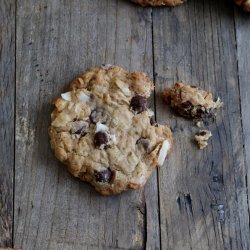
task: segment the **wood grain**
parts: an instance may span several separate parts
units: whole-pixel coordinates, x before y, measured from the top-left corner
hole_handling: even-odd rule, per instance
[[[106,63],[116,64],[124,67],[129,70],[139,70],[147,72],[152,76],[152,50],[151,9],[142,9],[125,1],[103,0],[43,1],[22,0],[17,2],[17,89],[16,116],[17,120],[16,143],[16,169],[14,246],[24,249],[159,249],[158,195],[156,171],[144,190],[129,192],[112,197],[102,197],[96,193],[92,187],[71,177],[66,170],[55,158],[50,148],[47,130],[50,122],[51,100],[67,89],[69,82],[76,76],[91,66]]]
[[[14,113],[15,83],[15,0],[0,0],[0,143],[1,141],[0,150],[0,224],[0,247],[12,247],[12,234],[13,212],[13,178],[14,170],[13,172],[14,164],[14,124],[15,120]]]
[[[236,38],[237,44],[237,51],[238,73],[240,90],[241,102],[242,121],[243,129],[244,147],[246,168],[245,177],[247,188],[248,210],[250,214],[250,207],[249,200],[250,194],[249,185],[250,179],[249,181],[250,173],[250,125],[249,127],[250,121],[250,108],[249,104],[250,88],[249,74],[250,70],[250,49],[249,51],[250,43],[250,28],[249,24],[250,20],[250,16],[249,13],[242,13],[237,9],[235,17]],[[246,223],[250,224],[250,219],[249,214],[245,219]]]
[[[249,191],[248,187],[250,170],[250,112],[248,107],[250,59],[249,49],[250,33],[249,16],[238,9],[234,12],[232,5],[223,0],[198,1],[194,0],[180,7],[171,9],[165,8],[142,8],[122,0],[72,0],[10,1],[0,0],[0,139],[2,143],[0,149],[0,246],[27,249],[181,249],[249,249]],[[129,70],[139,70],[147,72],[156,82],[156,99],[151,98],[151,106],[155,109],[158,122],[171,125],[175,139],[175,148],[165,165],[155,172],[144,190],[133,191],[112,197],[101,197],[90,186],[71,177],[65,169],[55,158],[50,148],[47,130],[50,122],[51,100],[67,89],[69,81],[89,67],[104,63],[117,64]],[[191,122],[176,116],[163,104],[159,95],[162,89],[180,80],[199,86],[221,97],[225,107],[220,111],[215,124],[206,126],[214,133],[209,145],[204,151],[198,151],[192,141],[192,137],[198,130]],[[15,193],[13,218],[13,192],[14,160],[15,164]],[[15,120],[15,70],[16,74],[16,125]],[[14,132],[16,126],[16,150],[14,153]],[[14,224],[14,242],[11,238]],[[16,70],[15,65],[15,42],[16,46]]]
[[[166,106],[161,102],[160,98],[156,98],[157,121],[170,124],[175,136],[175,146],[173,154],[165,165],[159,171],[159,181],[161,244],[163,249],[249,249],[249,220],[246,175],[246,166],[244,160],[244,151],[243,134],[241,120],[240,95],[238,82],[237,63],[235,59],[237,57],[233,8],[224,1],[192,1],[185,5],[170,10],[162,9],[157,9],[153,11],[154,64],[156,80],[156,91],[158,96],[162,89],[182,80],[191,84],[199,86],[221,97],[224,103],[224,107],[217,117],[216,123],[207,127],[212,131],[213,136],[208,147],[203,151],[199,151],[192,142],[193,135],[199,130],[191,122],[171,114]],[[249,40],[243,46],[248,47]],[[247,39],[246,35],[243,39]]]

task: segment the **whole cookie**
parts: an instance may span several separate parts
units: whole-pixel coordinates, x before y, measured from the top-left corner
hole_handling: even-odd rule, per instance
[[[147,100],[154,88],[153,84],[145,74],[140,72],[128,72],[119,67],[108,65],[102,65],[104,66],[91,68],[77,78],[72,82],[70,92],[61,94],[61,97],[54,101],[55,108],[51,115],[51,124],[49,131],[51,146],[54,151],[57,158],[62,162],[67,165],[68,169],[72,175],[90,183],[94,186],[97,191],[104,195],[110,195],[118,193],[128,189],[137,189],[143,186],[151,174],[155,167],[162,165],[172,146],[172,137],[170,129],[167,126],[159,125],[152,121],[153,112],[147,108]]]
[[[181,4],[187,1],[185,0],[130,0],[133,2],[141,5],[142,6],[176,6]]]

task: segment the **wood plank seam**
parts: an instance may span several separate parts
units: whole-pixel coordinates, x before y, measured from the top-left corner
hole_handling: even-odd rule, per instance
[[[244,96],[242,96],[242,93],[248,90],[243,89],[244,87],[245,86],[241,86],[241,69],[239,64],[240,62],[239,54],[241,53],[238,42],[238,31],[236,23],[238,18],[240,21],[241,18],[238,16],[239,17],[237,18],[236,14],[240,12],[239,11],[237,7],[234,7],[234,19],[235,39],[235,43],[237,54],[237,70],[238,74],[237,76],[239,93],[240,101],[240,111],[242,119],[241,120],[241,125],[243,145],[244,160],[245,168],[246,166],[245,179],[246,199],[248,210],[248,228],[250,232],[250,212],[249,191],[249,182],[248,169],[247,152],[246,147],[249,145],[246,145],[247,142],[244,136],[247,132],[245,127],[244,124],[244,117],[243,111],[244,107],[243,106],[243,102],[246,100],[243,100]],[[248,248],[250,243],[250,239],[248,239],[247,246]],[[244,39],[248,39],[247,34]],[[247,70],[243,73],[248,74]],[[241,242],[242,249],[244,249],[244,245],[243,247]],[[248,48],[245,49],[248,51]],[[246,64],[249,62],[245,62]]]
[[[14,121],[14,99],[15,69],[14,62],[15,52],[14,48],[15,38],[14,26],[15,14],[14,1],[1,0],[0,3],[0,84],[1,88],[0,95],[0,139],[1,143],[0,148],[0,159],[1,157],[0,166],[0,247],[11,247],[13,244],[12,238],[13,228],[13,184],[14,150],[14,141],[13,132],[15,124]]]
[[[14,248],[14,236],[15,218],[15,180],[15,167],[16,145],[16,78],[17,80],[16,71],[16,53],[17,55],[16,46],[17,23],[17,0],[15,0],[15,20],[14,24],[15,38],[14,48],[15,52],[15,56],[14,60],[15,70],[14,75],[15,73],[14,91],[14,150],[13,175],[13,209],[12,214],[13,212],[12,230],[12,248]]]
[[[153,19],[154,14],[154,10],[155,9],[151,8],[151,26],[152,44],[152,57],[153,75],[153,82],[155,87],[156,81],[155,63],[155,59],[154,54],[155,56],[154,47],[154,17]],[[160,172],[159,174],[159,170],[157,167],[157,185],[158,203],[158,216],[159,226],[161,222],[161,218],[160,216],[161,212],[160,203],[160,187],[159,178]],[[154,110],[155,120],[157,123],[157,115],[156,100],[157,96],[156,95],[156,87],[154,90],[154,98],[153,96],[154,102]],[[160,249],[162,249],[161,232],[161,227],[159,227],[159,237]]]
[[[237,77],[239,89],[240,105],[240,109],[241,117],[243,117],[242,105],[241,88],[240,79],[240,75],[239,71],[240,71],[239,63],[239,59],[237,57],[237,70],[238,74]],[[236,15],[237,7],[234,7],[234,20],[235,38],[235,44],[237,53],[238,55],[238,45],[237,36],[236,19]],[[249,199],[248,192],[246,193],[247,195],[248,213],[248,220],[250,224],[250,210]],[[246,157],[247,153],[246,151],[245,142],[243,146],[244,158],[245,165],[247,168],[247,161]],[[245,177],[246,190],[248,190],[248,178],[247,171]],[[242,135],[244,135],[245,131],[244,133],[243,119],[241,119],[241,125]],[[249,227],[250,229],[250,225],[249,223]]]

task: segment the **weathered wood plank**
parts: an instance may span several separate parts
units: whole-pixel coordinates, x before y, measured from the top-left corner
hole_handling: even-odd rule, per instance
[[[238,10],[237,10],[235,19],[236,29],[237,51],[239,78],[240,93],[241,99],[241,104],[242,120],[244,140],[244,147],[246,166],[247,169],[245,173],[245,178],[247,187],[248,195],[247,197],[248,201],[248,211],[250,211],[250,205],[249,201],[250,193],[249,185],[250,171],[250,125],[249,127],[250,121],[250,108],[249,104],[250,90],[250,82],[249,78],[250,66],[250,49],[249,51],[250,43],[250,17],[249,13],[244,13]],[[250,222],[250,216],[248,213],[248,217],[245,218],[246,222]]]
[[[17,100],[16,107],[17,111],[16,150],[16,174],[15,217],[14,238],[15,246],[25,249],[143,249],[147,247],[151,249],[159,249],[158,201],[156,172],[144,190],[129,192],[113,197],[101,197],[90,186],[72,178],[61,164],[57,162],[50,148],[47,130],[50,120],[51,100],[56,97],[67,88],[69,81],[90,66],[106,63],[116,64],[124,67],[129,70],[138,70],[147,71],[152,77],[152,47],[151,10],[141,8],[124,1],[104,0],[42,1],[25,0],[17,2]]]
[[[0,247],[12,247],[12,235],[13,213],[13,196],[14,152],[14,124],[15,120],[14,113],[15,85],[15,0],[1,0],[0,3],[0,139],[1,143],[0,148],[0,219]]]
[[[162,249],[249,249],[249,219],[247,199],[246,167],[244,161],[239,88],[238,84],[234,21],[233,9],[224,1],[202,1],[197,0],[170,10],[162,9],[153,10],[154,43],[154,51],[157,95],[164,88],[172,85],[177,81],[183,80],[193,85],[197,85],[215,93],[222,98],[224,105],[223,111],[219,115],[215,124],[209,127],[213,134],[210,144],[204,151],[199,151],[192,143],[192,138],[197,130],[191,122],[170,114],[167,108],[158,97],[156,104],[158,121],[170,124],[174,132],[175,142],[174,152],[170,157],[166,165],[159,170],[161,234]],[[244,46],[248,47],[246,41]]]

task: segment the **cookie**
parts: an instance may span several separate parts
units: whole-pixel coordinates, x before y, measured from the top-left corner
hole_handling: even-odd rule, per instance
[[[19,250],[16,248],[0,248],[0,250]]]
[[[203,90],[198,87],[189,85],[182,83],[176,83],[173,88],[168,88],[164,90],[162,95],[164,101],[168,104],[180,115],[190,119],[202,120],[205,121],[210,120],[214,120],[216,112],[222,105],[222,103],[219,98],[215,102],[212,95],[212,94]]]
[[[210,131],[206,130],[202,130],[198,132],[195,136],[194,140],[196,141],[197,145],[200,148],[198,149],[203,149],[208,146],[208,142],[206,141],[208,141],[211,136],[212,138],[212,133]]]
[[[234,0],[234,1],[237,5],[242,6],[245,11],[250,12],[250,0]]]
[[[176,6],[184,3],[188,0],[129,0],[140,5],[144,7],[150,6],[154,7],[159,6]],[[244,10],[248,12],[250,12],[250,0],[234,0],[235,3],[239,6],[243,7]]]
[[[72,175],[92,184],[98,192],[104,195],[110,195],[118,193],[128,189],[136,189],[140,188],[144,185],[154,169],[158,166],[163,165],[164,161],[172,147],[172,135],[170,130],[167,126],[159,125],[152,121],[153,113],[147,106],[147,102],[150,95],[154,88],[153,84],[145,74],[140,72],[128,72],[118,66],[102,65],[104,66],[91,68],[74,80],[71,84],[70,91],[62,94],[59,98],[54,101],[55,108],[51,115],[51,124],[49,131],[51,146],[58,160],[65,164]]]
[[[130,0],[133,2],[141,5],[142,6],[146,7],[147,6],[176,6],[184,3],[185,2],[187,1],[185,0]]]

